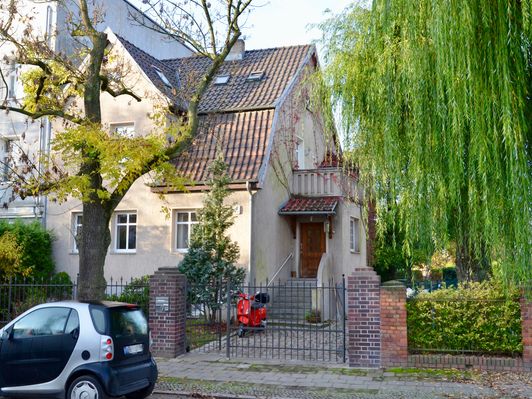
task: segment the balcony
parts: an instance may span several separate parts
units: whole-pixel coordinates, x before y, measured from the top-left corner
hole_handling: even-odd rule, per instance
[[[292,175],[292,182],[291,191],[294,196],[340,196],[354,198],[357,187],[355,178],[345,174],[340,168],[321,168],[319,169],[295,170]]]

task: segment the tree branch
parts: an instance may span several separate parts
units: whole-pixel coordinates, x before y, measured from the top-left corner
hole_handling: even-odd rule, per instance
[[[38,112],[30,112],[23,108],[13,107],[5,105],[0,105],[0,110],[4,110],[9,112],[11,111],[19,113],[27,116],[34,120],[42,117],[49,116],[59,117],[69,121],[78,125],[83,124],[84,119],[75,116],[59,110],[49,110]]]

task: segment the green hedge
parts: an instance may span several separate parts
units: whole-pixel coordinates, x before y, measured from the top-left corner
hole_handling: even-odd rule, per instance
[[[17,221],[11,224],[4,221],[0,223],[0,236],[8,231],[14,234],[18,243],[22,250],[21,264],[20,265],[21,269],[26,269],[31,268],[33,272],[27,277],[31,278],[48,280],[53,275],[55,268],[52,256],[52,245],[53,237],[50,232],[44,229],[41,224],[37,222],[31,223],[24,223]]]
[[[485,282],[470,284],[466,287],[461,285],[457,288],[445,288],[429,293],[421,293],[407,302],[408,345],[411,351],[420,352],[445,352],[450,353],[463,352],[482,353],[496,355],[510,355],[514,356],[522,353],[521,316],[518,291],[505,296],[502,289],[495,284]]]

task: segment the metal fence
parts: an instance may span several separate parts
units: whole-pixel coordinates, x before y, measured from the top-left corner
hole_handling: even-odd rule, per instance
[[[515,298],[499,299],[442,299],[415,297],[407,300],[408,349],[411,354],[445,353],[452,354],[487,355],[519,356],[522,352],[522,335],[520,302]]]
[[[247,285],[236,287],[226,282],[219,282],[207,288],[188,285],[187,309],[188,313],[186,326],[187,346],[189,350],[207,352],[217,351],[229,357],[243,357],[334,362],[346,362],[346,334],[345,283],[335,284],[331,282],[327,285],[318,287],[315,281],[292,280],[288,282],[278,282],[273,285]]]
[[[14,277],[6,281],[0,283],[0,327],[5,325],[18,315],[38,304],[63,300],[71,300],[77,298],[77,293],[78,281],[70,282],[63,279],[59,281],[53,279],[49,280]],[[148,317],[149,291],[148,280],[144,278],[127,280],[123,279],[111,279],[107,282],[106,291],[106,299],[140,304]]]

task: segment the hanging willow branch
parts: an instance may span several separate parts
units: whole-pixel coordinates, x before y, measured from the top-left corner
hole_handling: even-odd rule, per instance
[[[532,231],[532,175],[531,28],[531,1],[483,0],[374,0],[371,10],[355,6],[323,25],[327,50],[324,80],[341,115],[344,134],[360,166],[362,180],[377,199],[380,226],[397,222],[407,237],[404,247],[408,253],[415,242],[440,247],[450,240],[457,243],[457,263],[464,279],[478,279],[486,269],[499,265],[507,282],[532,281],[531,243]]]

